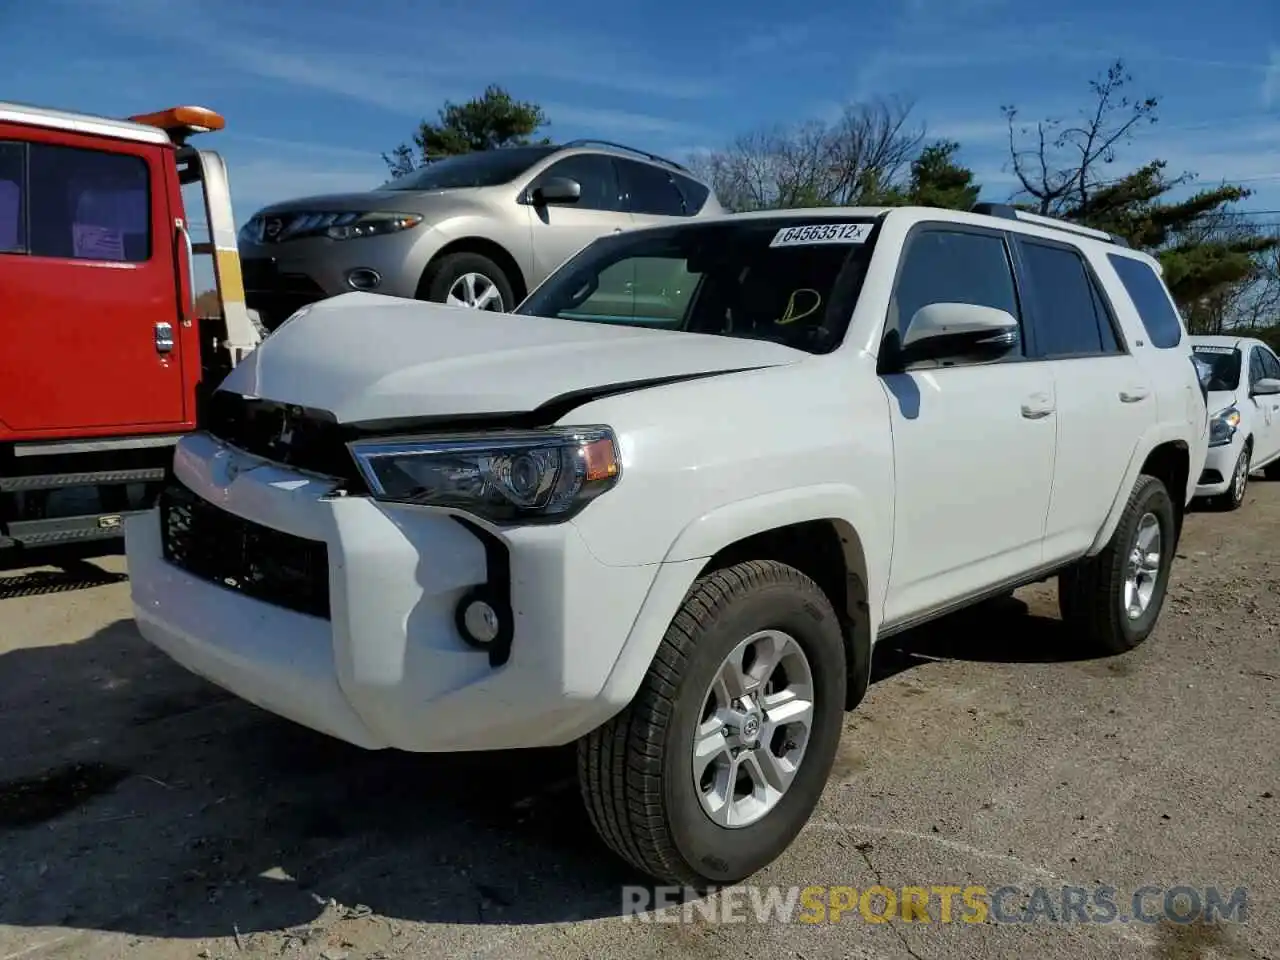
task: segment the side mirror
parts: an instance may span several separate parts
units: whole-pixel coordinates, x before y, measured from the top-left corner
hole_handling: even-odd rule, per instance
[[[1008,312],[994,308],[969,304],[944,302],[929,304],[919,309],[911,319],[900,346],[900,358],[903,365],[920,361],[953,359],[995,360],[1013,350],[1019,342],[1020,332],[1018,321]]]
[[[1280,394],[1280,379],[1272,378],[1264,378],[1257,381],[1253,386],[1250,392],[1252,396],[1256,396],[1275,395]]]
[[[576,180],[565,177],[551,177],[534,188],[531,195],[531,199],[535,205],[557,204],[564,203],[572,204],[577,202],[581,196],[581,184]]]

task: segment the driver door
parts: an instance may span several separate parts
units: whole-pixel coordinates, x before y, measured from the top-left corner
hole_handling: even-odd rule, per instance
[[[896,484],[890,578],[884,606],[884,626],[896,628],[1040,567],[1052,487],[1056,437],[1055,384],[1048,364],[1028,359],[1021,345],[1003,359],[886,373],[880,378],[889,400]],[[907,241],[885,324],[886,336],[904,337],[917,310],[932,303],[964,303],[1006,310],[1026,326],[1018,299],[1007,241],[1001,232],[927,224],[913,230]]]
[[[531,289],[564,262],[594,239],[633,227],[632,217],[625,209],[613,160],[604,154],[577,154],[562,159],[544,170],[529,184],[531,244],[536,275],[530,278]],[[581,197],[574,203],[535,204],[530,197],[538,185],[553,177],[568,177],[581,185]]]

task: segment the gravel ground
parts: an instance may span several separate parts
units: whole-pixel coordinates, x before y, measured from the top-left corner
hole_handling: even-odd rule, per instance
[[[142,642],[130,622],[122,557],[52,558],[53,566],[0,571],[0,960],[227,958],[603,957],[866,958],[1280,958],[1280,550],[1280,484],[1257,482],[1240,513],[1190,515],[1161,626],[1146,646],[1121,658],[1081,659],[1059,626],[1051,583],[948,619],[878,651],[873,690],[848,723],[837,771],[811,824],[782,859],[753,880],[761,886],[1014,886],[1021,892],[1114,886],[1122,914],[1138,886],[1248,889],[1244,923],[942,923],[936,899],[930,921],[868,923],[855,908],[837,923],[763,922],[715,922],[707,915],[733,900],[701,901],[687,923],[624,918],[622,887],[640,881],[600,848],[582,811],[565,750],[451,758],[364,753],[269,716],[187,674]]]

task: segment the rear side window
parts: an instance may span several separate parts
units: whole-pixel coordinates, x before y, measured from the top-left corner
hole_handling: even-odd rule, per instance
[[[0,253],[25,252],[26,239],[24,206],[25,188],[25,149],[23,144],[14,142],[0,142]]]
[[[649,164],[628,160],[616,160],[622,175],[624,189],[630,196],[630,212],[637,214],[679,217],[684,215],[684,199],[667,170]]]
[[[1020,240],[1019,248],[1034,296],[1037,354],[1046,359],[1077,356],[1090,356],[1119,352],[1111,322],[1084,261],[1076,251],[1068,247]]]
[[[1137,310],[1152,345],[1164,349],[1175,347],[1182,341],[1182,329],[1177,312],[1161,278],[1147,263],[1130,257],[1111,254],[1109,259]]]
[[[139,157],[94,150],[34,143],[29,145],[29,179],[27,200],[30,211],[29,252],[34,256],[103,261],[142,262],[151,256],[149,178],[146,161]]]
[[[684,198],[685,208],[685,213],[691,216],[696,214],[704,205],[709,195],[710,191],[707,186],[691,178],[673,173],[672,177]]]

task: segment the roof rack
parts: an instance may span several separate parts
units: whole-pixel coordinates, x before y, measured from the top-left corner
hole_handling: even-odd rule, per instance
[[[584,146],[603,146],[627,152],[667,165],[688,174],[688,169],[684,166],[667,158],[623,144],[601,139],[587,138],[582,138],[570,141],[561,145],[566,148]]]
[[[1041,215],[1018,209],[1010,204],[979,202],[970,209],[973,213],[1020,221],[1092,238],[1126,248],[1131,246],[1124,237],[1060,219]]]

